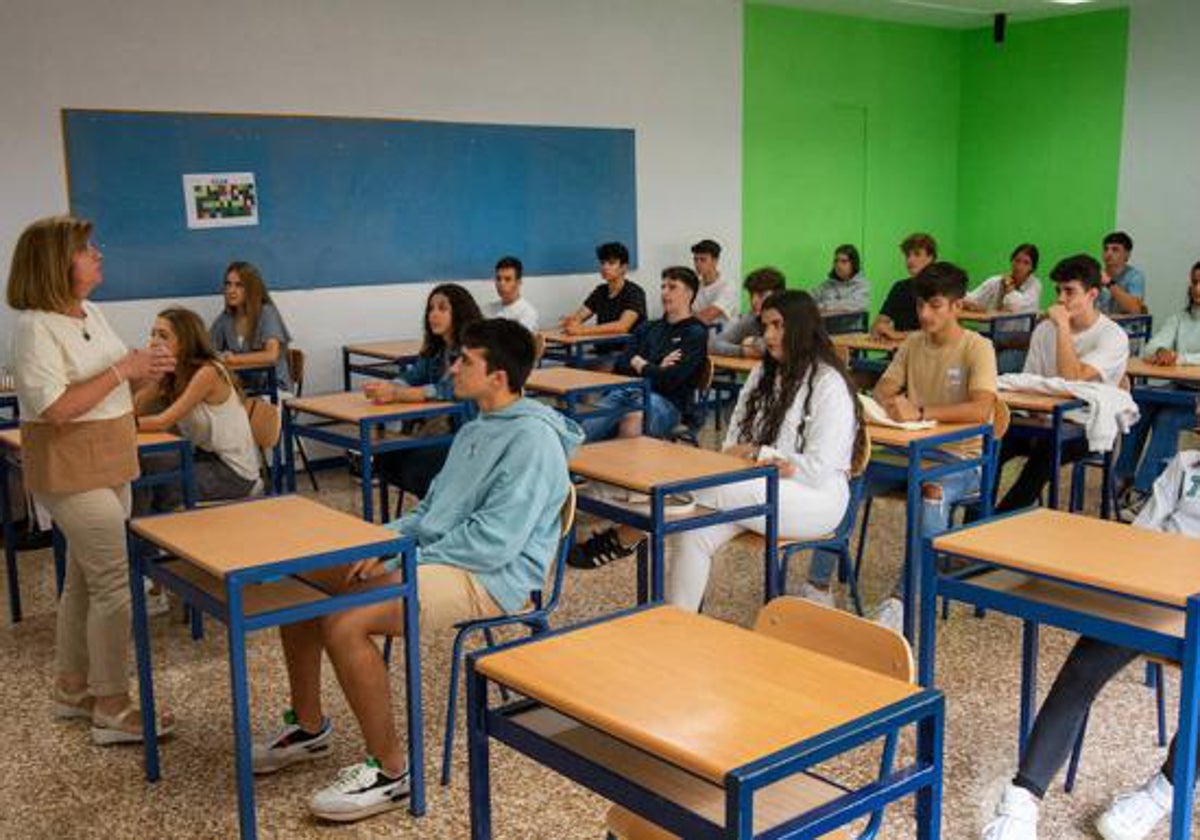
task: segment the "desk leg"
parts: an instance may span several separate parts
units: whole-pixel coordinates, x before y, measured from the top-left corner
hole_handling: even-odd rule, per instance
[[[665,542],[662,529],[665,520],[664,505],[664,494],[661,489],[655,488],[652,495],[651,520],[653,524],[652,531],[650,535],[651,544],[650,555],[650,599],[654,602],[661,602],[664,597]]]
[[[235,762],[240,834],[242,840],[249,840],[256,837],[256,823],[251,754],[251,737],[249,721],[249,697],[245,650],[245,631],[243,617],[243,594],[241,581],[226,579],[227,606],[229,619],[228,634],[228,646],[232,711],[235,746]]]
[[[160,777],[159,757],[157,738],[157,714],[153,689],[152,669],[144,584],[145,553],[139,539],[129,533],[127,541],[130,575],[132,624],[136,655],[142,721],[144,768],[147,781],[156,782]]]
[[[1058,510],[1059,504],[1060,476],[1062,464],[1063,426],[1063,414],[1059,408],[1055,408],[1052,415],[1051,456],[1051,474],[1049,492],[1049,508]]]
[[[9,467],[7,457],[0,451],[0,516],[2,520],[5,551],[6,572],[9,595],[10,617],[13,624],[22,621],[22,612],[19,586],[15,529],[12,521],[11,502],[8,490],[8,473]]]
[[[183,439],[180,448],[182,494],[185,508],[190,509],[196,506],[196,488],[194,470],[194,456],[193,447],[190,441]]]
[[[405,657],[406,709],[408,732],[408,755],[410,779],[410,813],[414,816],[422,816],[426,810],[425,795],[422,689],[421,680],[419,626],[419,597],[417,581],[415,548],[404,551],[404,583],[409,586],[409,594],[401,600],[405,630]]]
[[[917,758],[920,766],[934,768],[934,779],[929,785],[918,790],[916,797],[917,840],[940,840],[943,775],[944,700],[940,700],[935,711],[918,722],[917,743]]]
[[[1022,635],[1022,664],[1020,702],[1019,743],[1018,757],[1023,758],[1028,738],[1031,732],[1036,714],[1037,675],[1039,651],[1039,626],[1036,622],[1025,620],[1023,624]]]
[[[351,387],[351,371],[350,354],[347,348],[343,346],[342,351],[343,383],[343,391],[349,391]]]
[[[903,634],[910,644],[916,644],[915,606],[919,601],[917,563],[919,556],[921,540],[921,506],[923,502],[921,487],[921,465],[923,451],[918,441],[909,447],[907,468],[905,552],[903,570]]]
[[[372,485],[373,475],[373,455],[370,437],[370,429],[365,423],[360,425],[359,451],[361,455],[360,460],[360,474],[362,501],[362,515],[364,520],[368,522],[374,522]],[[386,510],[383,515],[386,521]]]
[[[293,411],[285,405],[284,410],[284,443],[283,448],[284,462],[284,476],[287,492],[294,493],[296,489],[295,458],[295,435],[294,431],[295,415]]]
[[[919,684],[927,688],[933,687],[935,678],[936,654],[937,578],[937,555],[932,546],[932,539],[922,540],[922,551],[920,555],[920,587],[921,595],[919,600],[920,620],[918,671]]]
[[[1190,836],[1196,775],[1197,747],[1197,704],[1200,699],[1200,654],[1197,650],[1197,641],[1200,637],[1200,596],[1192,595],[1188,599],[1179,715],[1173,784],[1173,806],[1170,837],[1174,840],[1183,840]]]
[[[637,603],[640,605],[648,603],[649,549],[647,541],[642,541],[638,546],[636,551],[637,563]]]
[[[466,679],[467,699],[467,726],[469,769],[469,800],[471,829],[470,840],[491,840],[491,830],[489,748],[487,726],[487,680],[477,674],[473,660],[468,658]]]
[[[768,509],[765,519],[765,535],[764,558],[766,570],[765,579],[765,602],[769,602],[783,593],[782,569],[778,559],[778,471],[772,471],[766,478],[766,498]]]

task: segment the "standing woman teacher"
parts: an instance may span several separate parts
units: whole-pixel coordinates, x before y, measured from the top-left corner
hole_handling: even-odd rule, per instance
[[[68,540],[67,574],[57,613],[54,701],[56,717],[90,719],[93,742],[101,745],[141,741],[141,717],[128,692],[128,653],[131,635],[129,574],[125,527],[130,510],[130,483],[138,474],[136,432],[130,383],[160,375],[172,369],[175,361],[162,351],[128,350],[89,297],[102,281],[102,255],[91,241],[92,223],[61,215],[33,222],[21,235],[14,250],[7,287],[7,304],[18,313],[13,342],[17,394],[20,405],[24,478],[35,499],[45,507]],[[161,724],[168,732],[174,723],[166,714]]]

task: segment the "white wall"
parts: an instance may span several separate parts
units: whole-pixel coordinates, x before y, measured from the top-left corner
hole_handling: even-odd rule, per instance
[[[740,266],[741,168],[741,7],[731,0],[261,0],[5,0],[0,29],[0,245],[5,265],[21,228],[35,217],[67,210],[59,110],[68,107],[326,114],[536,124],[635,128],[636,133],[640,279],[652,293],[662,266],[690,260],[689,244],[708,235],[726,244],[728,272]],[[340,381],[338,348],[347,341],[417,335],[427,284],[280,293],[275,297],[297,341],[310,354],[308,390],[330,390]],[[575,308],[596,278],[572,277],[527,278],[526,293],[546,318]],[[163,300],[105,304],[105,310],[127,342],[140,342]],[[215,297],[185,300],[208,318],[219,301]],[[9,335],[13,313],[0,306],[0,337]],[[481,301],[491,297],[487,283],[470,286]],[[8,359],[7,339],[0,341],[0,359]]]
[[[1190,265],[1200,259],[1200,85],[1195,63],[1196,46],[1200,41],[1200,4],[1193,0],[1141,0],[1132,7],[1118,206],[1118,224],[1136,240],[1132,259],[1148,276],[1148,302],[1152,312],[1165,314],[1179,309],[1183,304]]]

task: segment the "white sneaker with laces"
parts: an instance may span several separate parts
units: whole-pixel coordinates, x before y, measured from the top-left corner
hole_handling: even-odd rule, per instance
[[[1105,840],[1141,840],[1149,835],[1158,824],[1171,813],[1173,802],[1173,786],[1159,771],[1141,787],[1133,791],[1117,795],[1111,805],[1097,818],[1096,829]]]
[[[329,750],[333,731],[329,718],[323,719],[320,731],[316,733],[307,732],[300,727],[295,712],[289,709],[284,714],[284,725],[267,743],[256,743],[252,745],[252,766],[254,774],[263,775],[273,773],[292,764],[317,758]]]
[[[324,819],[340,822],[351,822],[401,807],[410,792],[409,772],[405,770],[398,778],[389,778],[375,759],[369,758],[364,762],[342,769],[332,784],[314,794],[310,801],[310,809],[313,814]]]
[[[1009,782],[996,809],[996,816],[984,829],[981,840],[1037,840],[1037,826],[1039,806],[1038,800],[1030,791]]]
[[[832,590],[827,588],[822,588],[806,581],[801,587],[799,595],[806,600],[831,608],[835,608],[834,596]]]
[[[903,634],[904,612],[904,606],[902,601],[895,597],[888,597],[881,602],[871,620],[875,623],[898,634]]]

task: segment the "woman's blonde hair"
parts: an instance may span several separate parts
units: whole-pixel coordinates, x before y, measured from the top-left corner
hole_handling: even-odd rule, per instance
[[[234,261],[227,266],[224,277],[228,277],[228,273],[236,273],[243,284],[244,294],[243,310],[246,315],[248,334],[244,337],[249,344],[257,334],[262,311],[264,304],[271,302],[262,274],[256,266],[246,261]],[[229,313],[236,316],[237,312],[227,307]]]
[[[93,229],[92,222],[69,216],[55,216],[36,220],[21,233],[13,252],[6,293],[8,306],[15,310],[38,310],[54,312],[66,312],[76,303],[72,290],[71,267],[75,254],[87,248]]]

